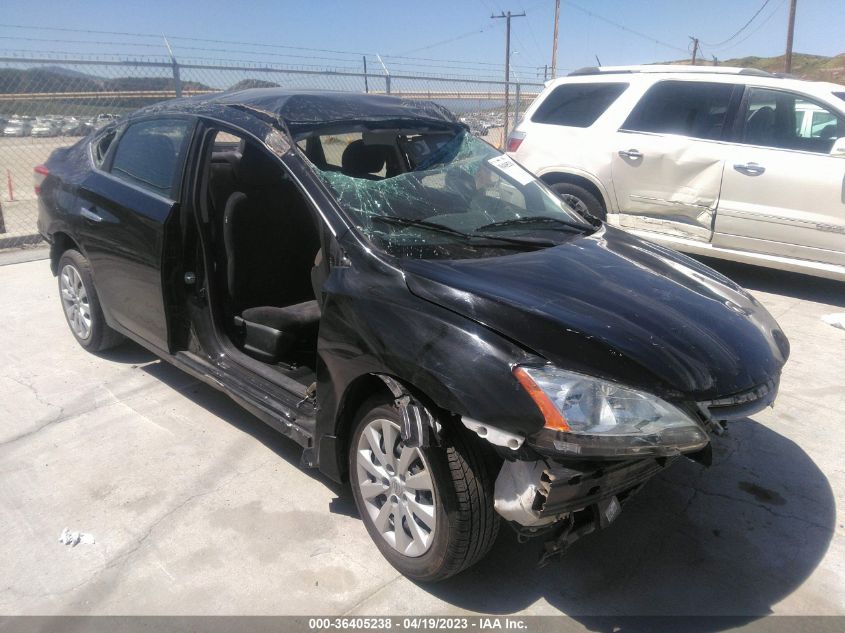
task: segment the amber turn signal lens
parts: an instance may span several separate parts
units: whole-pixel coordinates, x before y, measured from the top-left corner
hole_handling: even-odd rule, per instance
[[[562,431],[571,431],[570,427],[562,414],[557,408],[545,392],[540,388],[526,371],[521,367],[514,367],[513,374],[538,407],[545,420],[545,428]]]

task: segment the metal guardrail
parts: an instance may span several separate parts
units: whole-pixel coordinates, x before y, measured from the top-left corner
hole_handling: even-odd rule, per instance
[[[243,88],[277,86],[293,89],[327,89],[384,94],[439,102],[466,120],[472,130],[497,146],[504,143],[505,123],[511,126],[543,87],[540,83],[510,82],[509,110],[513,115],[506,123],[503,118],[506,83],[484,78],[429,75],[357,72],[346,70],[309,70],[276,66],[261,63],[203,64],[144,59],[119,60],[97,59],[60,59],[44,56],[13,57],[0,55],[0,228],[0,248],[16,247],[40,241],[36,228],[37,200],[33,187],[33,167],[46,161],[52,150],[75,143],[79,137],[114,117],[162,100]],[[14,136],[8,124],[15,121],[25,123]],[[34,134],[30,125],[37,122],[46,124]]]

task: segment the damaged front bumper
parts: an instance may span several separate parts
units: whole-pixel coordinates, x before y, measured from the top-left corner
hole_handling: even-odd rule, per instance
[[[595,462],[567,465],[544,459],[533,461],[505,461],[496,480],[494,502],[495,509],[517,532],[521,540],[541,536],[550,537],[545,544],[541,564],[560,554],[577,539],[597,529],[605,527],[615,520],[621,511],[622,505],[650,479],[673,463],[676,458],[661,457],[615,462]]]

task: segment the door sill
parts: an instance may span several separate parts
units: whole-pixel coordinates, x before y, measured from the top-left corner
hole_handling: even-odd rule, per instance
[[[316,426],[316,412],[312,403],[305,398],[304,389],[302,399],[281,386],[267,385],[268,381],[251,379],[249,368],[233,372],[231,367],[224,363],[216,364],[189,351],[179,351],[171,358],[194,376],[221,390],[268,425],[307,448],[312,447]]]

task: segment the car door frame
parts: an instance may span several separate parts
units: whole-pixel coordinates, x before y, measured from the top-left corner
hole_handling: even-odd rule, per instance
[[[195,140],[197,117],[187,113],[156,113],[132,118],[115,126],[116,134],[99,166],[94,159],[94,142],[102,137],[98,135],[88,146],[89,172],[79,185],[74,219],[75,233],[89,263],[106,322],[114,329],[159,354],[167,354],[174,350],[173,339],[174,303],[170,297],[171,279],[177,259],[173,255],[181,250],[176,221],[184,199],[188,158]],[[169,198],[111,173],[116,152],[127,129],[136,124],[154,120],[170,120],[174,119],[188,120],[190,124],[181,149],[182,163],[174,184],[173,196]],[[160,307],[161,323],[151,322],[152,328],[139,328],[127,311],[121,312],[119,304],[127,305],[126,301],[117,301],[112,290],[135,276],[121,274],[121,262],[138,267],[152,269],[146,272],[147,281],[152,281],[143,296],[145,301],[154,303],[156,310]],[[144,214],[144,221],[136,217],[138,211],[117,203],[91,187],[98,180],[117,191],[123,190],[152,199],[155,204],[169,204],[169,209],[162,218],[152,219]],[[143,237],[153,237],[158,251],[143,262]],[[91,203],[99,203],[104,207],[93,212]],[[121,219],[133,222],[130,227]],[[111,234],[103,239],[103,231]]]
[[[722,81],[716,82],[706,76],[694,81],[687,78],[666,77],[655,80],[644,90],[614,132],[610,159],[612,166],[620,162],[627,162],[622,150],[618,147],[621,135],[636,134],[656,138],[675,137],[687,143],[704,143],[724,146],[728,144],[742,101],[744,86],[742,81]],[[627,129],[625,125],[633,113],[647,96],[658,86],[669,82],[697,84],[724,84],[732,87],[720,136],[716,139],[701,138],[680,134]],[[633,214],[627,211],[621,198],[616,176],[611,166],[611,181],[613,189],[613,198],[616,204],[615,223],[624,228],[640,234],[655,233],[705,243],[712,241],[720,195],[722,178],[725,162],[722,158],[718,189],[713,201],[709,228],[692,224],[674,222],[658,215],[649,213]]]
[[[278,131],[263,123],[252,129],[209,115],[200,115],[195,130],[195,138],[188,155],[183,196],[184,204],[179,214],[186,228],[183,232],[179,256],[184,273],[173,277],[172,295],[183,311],[184,321],[189,329],[175,351],[174,360],[194,374],[222,389],[240,404],[275,429],[306,448],[305,464],[311,462],[316,423],[316,403],[307,388],[283,372],[245,354],[236,348],[222,329],[218,294],[220,290],[211,273],[215,260],[213,238],[203,217],[203,203],[200,198],[207,184],[206,160],[211,134],[217,131],[228,132],[260,146],[292,179],[304,201],[312,210],[324,252],[328,252],[335,239],[336,230],[315,198],[315,194],[287,160],[262,141],[261,131],[271,134]],[[318,355],[316,371],[319,375],[321,362]],[[190,274],[190,284],[186,280],[185,273]]]
[[[785,152],[789,156],[806,156],[816,159],[840,160],[845,173],[845,158],[808,150],[759,145],[744,142],[743,135],[747,123],[744,116],[753,89],[757,89],[782,93],[820,105],[845,120],[845,109],[826,102],[819,96],[806,93],[794,88],[761,84],[745,84],[742,98],[731,129],[731,137],[729,142],[735,149],[734,156],[740,155],[744,151],[750,153],[774,152],[776,157]],[[756,238],[743,232],[736,223],[726,222],[726,218],[734,216],[724,213],[716,216],[713,246],[748,251],[764,256],[782,257],[804,260],[825,265],[842,265],[835,262],[827,262],[809,256],[815,251],[824,251],[831,250],[817,246],[797,243],[784,243],[784,249],[779,252],[761,250],[757,248],[748,248],[750,242],[767,243],[777,248],[777,241]],[[760,221],[766,219],[778,221],[783,224],[800,228],[809,228],[812,224],[817,231],[825,231],[835,235],[841,235],[844,225],[832,224],[823,220],[818,221],[771,214],[762,209],[759,213]],[[845,175],[838,187],[845,205]],[[737,222],[743,222],[740,218],[749,214],[738,211]],[[726,169],[733,169],[733,165],[726,165]],[[834,249],[832,253],[841,253]],[[729,206],[732,201],[726,200]]]

